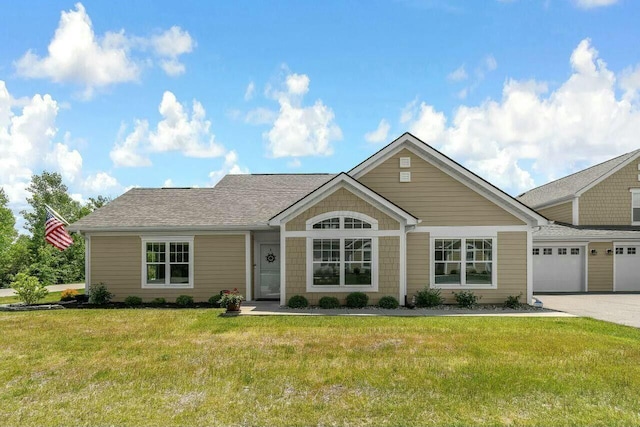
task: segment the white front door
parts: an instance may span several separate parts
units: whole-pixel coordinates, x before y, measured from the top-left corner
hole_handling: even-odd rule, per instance
[[[259,259],[257,263],[258,269],[258,275],[259,279],[257,293],[257,298],[266,299],[279,299],[280,295],[280,247],[279,243],[259,243]]]
[[[640,244],[636,243],[621,245],[616,245],[614,249],[615,263],[615,291],[640,291]]]

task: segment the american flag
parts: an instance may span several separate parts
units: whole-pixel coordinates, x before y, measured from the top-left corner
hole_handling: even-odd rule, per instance
[[[68,248],[73,242],[71,237],[64,227],[63,222],[58,219],[49,209],[46,209],[45,238],[46,241],[58,249],[62,251]]]

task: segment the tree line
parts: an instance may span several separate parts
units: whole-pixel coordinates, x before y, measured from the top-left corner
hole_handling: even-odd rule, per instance
[[[62,252],[45,242],[46,205],[50,206],[70,223],[77,220],[108,203],[111,199],[101,196],[88,199],[87,203],[83,204],[71,198],[60,174],[45,171],[39,175],[33,175],[27,191],[31,194],[27,199],[29,208],[20,212],[25,221],[24,227],[28,234],[19,234],[15,228],[16,220],[14,214],[8,207],[8,199],[3,188],[0,188],[0,287],[8,287],[18,273],[24,273],[37,278],[43,285],[84,282],[85,248],[84,238],[76,233],[71,235],[75,243]]]

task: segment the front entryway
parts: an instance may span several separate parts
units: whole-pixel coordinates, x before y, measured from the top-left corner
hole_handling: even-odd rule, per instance
[[[256,263],[257,271],[256,270],[257,282],[256,298],[261,299],[279,299],[280,295],[280,267],[281,263],[280,256],[280,247],[279,243],[258,243],[258,259]]]
[[[640,291],[640,244],[636,243],[624,244],[616,245],[614,249],[615,256],[614,265],[614,275],[615,291]]]

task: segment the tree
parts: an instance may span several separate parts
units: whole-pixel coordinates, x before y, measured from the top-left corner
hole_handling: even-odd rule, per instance
[[[0,188],[0,287],[2,287],[10,282],[10,278],[7,277],[11,261],[10,256],[12,246],[17,236],[17,232],[15,228],[15,218],[12,211],[7,207],[8,203],[8,199],[3,188]]]

